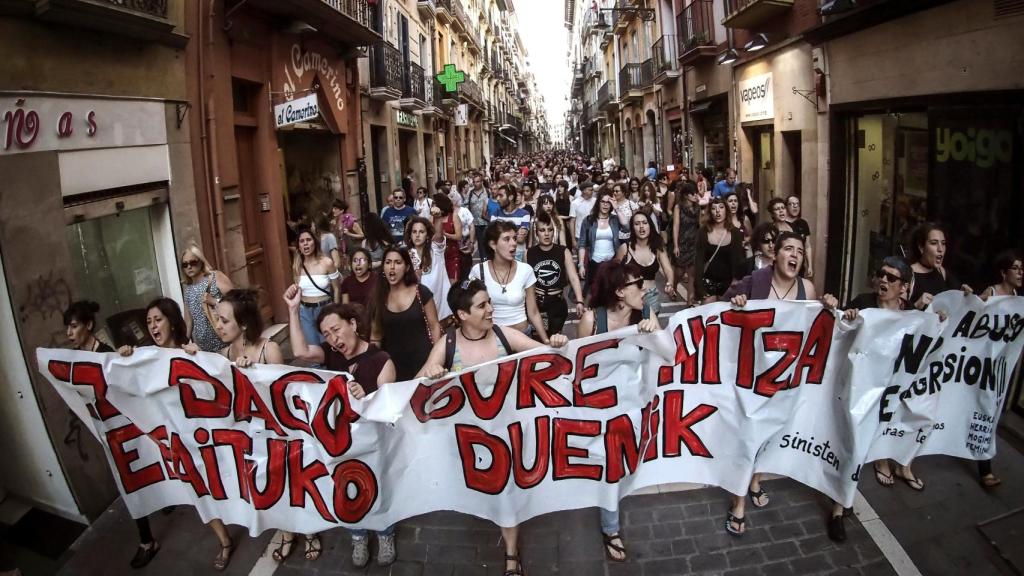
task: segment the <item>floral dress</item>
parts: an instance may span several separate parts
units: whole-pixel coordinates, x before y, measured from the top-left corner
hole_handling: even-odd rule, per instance
[[[224,297],[215,280],[215,274],[205,275],[197,282],[184,285],[184,293],[185,301],[192,318],[192,340],[201,350],[209,352],[218,352],[225,347],[225,343],[220,340],[203,310],[205,303],[205,294],[208,290],[213,297],[218,299]]]

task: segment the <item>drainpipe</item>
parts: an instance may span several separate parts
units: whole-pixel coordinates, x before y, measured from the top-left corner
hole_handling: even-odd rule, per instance
[[[204,52],[200,48],[200,70],[201,88],[200,99],[203,103],[204,131],[203,137],[207,161],[210,192],[209,196],[212,196],[212,210],[214,218],[215,238],[214,246],[219,268],[226,268],[228,263],[225,239],[226,231],[224,220],[224,203],[220,180],[218,155],[216,150],[217,144],[215,101],[212,92],[208,97],[205,93],[205,81]],[[215,2],[210,0],[208,4],[206,48],[212,58],[214,46]]]

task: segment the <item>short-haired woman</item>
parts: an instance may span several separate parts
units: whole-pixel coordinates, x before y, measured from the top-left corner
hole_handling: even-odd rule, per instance
[[[193,245],[184,250],[181,256],[181,265],[184,277],[182,281],[184,289],[185,321],[191,340],[197,344],[202,351],[216,352],[222,349],[225,344],[218,339],[213,320],[215,316],[214,308],[221,297],[234,287],[226,274],[213,269],[199,248]]]
[[[457,319],[459,326],[450,328],[445,338],[438,339],[417,376],[439,378],[449,371],[454,372],[508,355],[540,347],[541,343],[530,338],[520,331],[496,324],[493,319],[495,310],[491,303],[490,289],[480,279],[471,279],[451,288],[448,296],[449,304]],[[500,527],[505,547],[505,567],[504,576],[520,576],[524,574],[518,548],[518,526]],[[549,342],[550,346],[561,347],[567,343],[567,337],[556,333]]]
[[[292,285],[285,291],[284,299],[289,309],[289,323],[290,343],[296,359],[325,366],[327,370],[351,372],[354,379],[348,383],[349,393],[358,400],[376,391],[381,386],[395,381],[396,376],[395,365],[389,354],[367,340],[368,330],[363,307],[357,303],[329,304],[322,309],[316,323],[322,335],[322,342],[318,345],[307,342],[301,329],[299,317],[300,298],[298,286]],[[396,558],[395,526],[393,525],[377,533],[377,564],[383,566],[390,565]],[[361,568],[367,565],[370,557],[368,532],[364,530],[352,530],[352,560],[354,565]]]

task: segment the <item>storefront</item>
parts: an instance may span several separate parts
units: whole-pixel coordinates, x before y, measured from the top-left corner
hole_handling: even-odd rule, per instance
[[[724,93],[690,102],[690,121],[692,154],[691,158],[694,168],[704,167],[711,171],[712,176],[730,166],[731,152],[729,133],[729,115],[728,94]]]
[[[81,521],[95,518],[117,495],[102,448],[35,369],[35,348],[67,346],[62,314],[72,301],[91,300],[100,304],[93,333],[111,346],[152,344],[145,323],[145,306],[162,295],[182,303],[177,251],[197,239],[195,196],[189,184],[192,158],[187,154],[188,128],[176,124],[178,104],[153,99],[8,93],[0,95],[0,116],[10,117],[0,148],[0,171],[4,176],[4,208],[0,213],[0,329],[4,333],[0,379],[0,449],[6,461],[0,480],[10,491],[48,511]]]

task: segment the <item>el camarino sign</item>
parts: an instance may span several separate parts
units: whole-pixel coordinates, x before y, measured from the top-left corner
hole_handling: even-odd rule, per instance
[[[301,122],[308,122],[318,117],[320,113],[316,94],[314,93],[305,97],[279,104],[274,107],[275,126],[278,128]]]
[[[738,83],[739,95],[739,113],[741,122],[748,122],[774,118],[774,110],[772,74],[768,73],[749,78]]]

